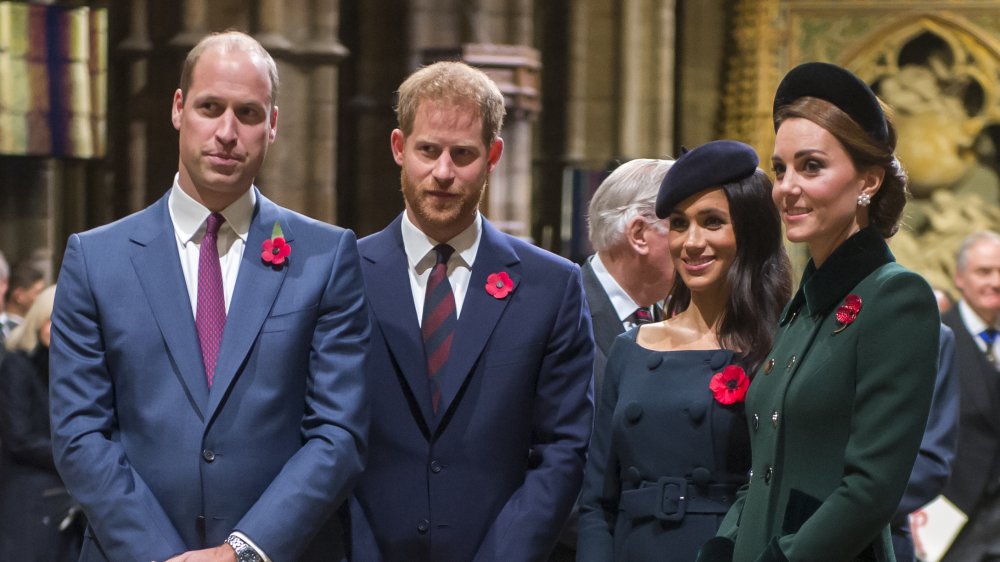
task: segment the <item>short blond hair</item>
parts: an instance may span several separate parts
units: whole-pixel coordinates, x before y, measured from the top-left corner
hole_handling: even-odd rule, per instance
[[[50,322],[53,309],[56,286],[52,285],[43,290],[37,297],[25,316],[24,322],[12,331],[6,342],[6,348],[10,351],[22,350],[26,352],[33,352],[39,342],[39,332],[46,322]]]
[[[503,95],[496,83],[480,70],[461,62],[441,61],[422,68],[410,75],[399,87],[396,111],[399,127],[405,135],[411,134],[418,109],[421,101],[429,101],[457,107],[466,107],[477,111],[482,123],[484,145],[489,148],[499,136],[506,112]]]

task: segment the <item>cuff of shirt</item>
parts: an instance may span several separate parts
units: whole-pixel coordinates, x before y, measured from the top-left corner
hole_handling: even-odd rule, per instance
[[[260,558],[262,562],[273,562],[262,549],[257,545],[247,536],[243,533],[239,531],[233,531],[231,535],[235,536],[242,540],[254,550]]]

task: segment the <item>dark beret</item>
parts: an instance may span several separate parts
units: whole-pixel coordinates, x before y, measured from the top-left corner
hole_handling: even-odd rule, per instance
[[[773,117],[782,106],[790,104],[799,98],[807,96],[822,99],[829,102],[846,113],[874,139],[884,143],[888,141],[889,135],[886,117],[876,96],[867,84],[851,72],[836,65],[820,62],[808,62],[795,67],[784,76],[776,91],[773,107]]]
[[[660,186],[656,202],[655,211],[658,218],[666,218],[678,203],[698,192],[742,180],[750,176],[756,171],[759,161],[757,154],[753,148],[743,143],[729,140],[717,140],[705,144],[682,154],[669,169]]]

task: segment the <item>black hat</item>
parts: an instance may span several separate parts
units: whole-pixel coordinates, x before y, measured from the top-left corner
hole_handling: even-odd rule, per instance
[[[729,140],[717,140],[705,144],[682,154],[669,169],[660,186],[655,207],[657,218],[666,218],[677,204],[692,195],[707,189],[715,188],[747,178],[755,172],[759,163],[758,156],[753,148],[743,143]]]
[[[820,62],[808,62],[795,67],[785,75],[778,87],[775,96],[772,115],[776,114],[780,107],[790,104],[799,98],[807,96],[821,99],[831,103],[846,113],[874,139],[884,143],[888,141],[889,136],[886,118],[877,97],[867,84],[851,72],[836,65]]]

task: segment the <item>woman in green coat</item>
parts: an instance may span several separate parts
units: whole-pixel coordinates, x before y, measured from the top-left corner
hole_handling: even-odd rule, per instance
[[[782,313],[773,349],[757,371],[747,396],[745,409],[751,436],[751,477],[721,525],[718,536],[703,545],[699,561],[786,561],[833,562],[894,560],[888,526],[910,474],[928,416],[938,349],[939,317],[931,289],[921,277],[896,264],[884,240],[896,232],[906,198],[906,176],[894,154],[895,131],[876,96],[865,83],[846,70],[826,63],[806,63],[790,71],[779,86],[775,101],[776,142],[772,160],[776,177],[773,195],[790,241],[806,243],[811,255],[798,291]]]

